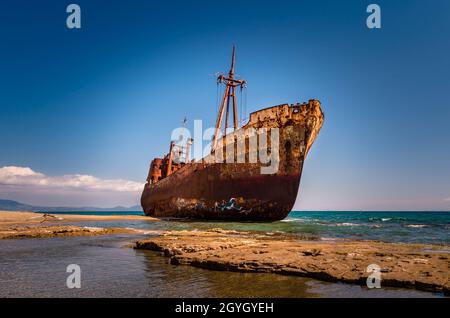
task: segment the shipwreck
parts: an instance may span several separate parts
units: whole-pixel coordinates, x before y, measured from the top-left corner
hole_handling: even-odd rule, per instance
[[[247,122],[239,128],[236,96],[236,92],[246,87],[246,81],[235,77],[235,48],[233,47],[231,68],[227,75],[217,75],[217,83],[225,85],[215,126],[215,133],[211,143],[210,154],[200,159],[189,159],[193,139],[188,139],[184,146],[177,146],[173,140],[170,144],[169,153],[161,158],[156,158],[151,161],[148,175],[141,199],[141,204],[145,214],[149,216],[160,217],[226,220],[271,221],[284,219],[292,209],[298,194],[304,162],[311,147],[318,135],[324,121],[324,115],[319,101],[314,99],[304,103],[286,104],[265,108],[250,114]],[[276,160],[276,165],[271,164],[272,169],[268,169],[268,162],[261,159],[261,147]],[[228,127],[230,111],[233,113],[232,127]],[[261,137],[262,133],[267,136],[267,141]]]

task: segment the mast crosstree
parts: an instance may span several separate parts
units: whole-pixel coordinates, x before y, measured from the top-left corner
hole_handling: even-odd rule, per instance
[[[234,130],[238,130],[238,117],[236,97],[236,87],[240,87],[241,90],[246,87],[246,80],[235,79],[234,69],[235,67],[235,46],[233,46],[232,55],[232,61],[230,70],[228,76],[221,74],[217,77],[217,84],[225,83],[226,87],[223,95],[215,128],[215,132],[214,134],[212,148],[211,147],[212,152],[216,149],[217,143],[220,133],[222,125],[223,118],[225,112],[225,133],[227,133],[228,126],[229,120],[230,104],[232,103],[233,118],[233,126]]]

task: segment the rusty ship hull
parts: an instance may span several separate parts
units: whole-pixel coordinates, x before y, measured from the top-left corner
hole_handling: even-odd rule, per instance
[[[311,100],[307,103],[292,105],[285,104],[268,108],[252,113],[248,122],[242,129],[247,130],[251,128],[256,130],[278,128],[279,134],[279,142],[278,146],[279,160],[277,172],[270,174],[261,174],[261,167],[268,166],[258,162],[253,164],[246,161],[242,163],[215,163],[205,159],[187,163],[173,173],[156,182],[148,178],[141,197],[141,204],[146,215],[157,217],[188,218],[218,220],[225,220],[272,221],[284,219],[292,209],[298,195],[304,161],[323,124],[324,117],[319,100]],[[250,155],[247,151],[246,158]]]

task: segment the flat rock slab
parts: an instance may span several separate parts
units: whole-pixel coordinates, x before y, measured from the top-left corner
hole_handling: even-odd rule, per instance
[[[74,223],[81,222],[85,223],[97,221],[118,221],[129,220],[152,221],[159,221],[157,219],[144,216],[132,215],[86,215],[64,214],[54,214],[12,211],[0,211],[0,239],[38,238],[60,237],[67,236],[92,236],[114,234],[142,234],[149,231],[135,229],[115,228],[110,227],[104,228],[93,227],[87,226],[67,225],[67,223]]]
[[[307,277],[330,282],[341,282],[365,285],[368,277],[367,267],[373,263],[381,267],[381,286],[400,287],[450,294],[450,245],[405,244],[347,240],[331,241],[305,241],[292,236],[272,236],[243,232],[216,230],[207,231],[169,231],[158,237],[137,241],[135,245],[135,249],[146,249],[163,252],[170,259],[172,264],[185,264],[215,270],[246,272],[266,272]]]
[[[33,227],[29,226],[21,226],[17,227],[13,227],[0,229],[0,239],[10,239],[33,238],[46,238],[57,237],[80,236],[92,236],[114,234],[135,234],[137,231],[121,228],[106,228],[90,227],[68,226],[37,226]]]
[[[27,212],[5,211],[0,211],[0,229],[14,225],[27,225],[47,223],[58,224],[56,223],[79,222],[102,221],[118,221],[129,220],[152,221],[159,221],[159,219],[145,216],[133,215],[87,215],[65,214],[55,214],[41,213]]]

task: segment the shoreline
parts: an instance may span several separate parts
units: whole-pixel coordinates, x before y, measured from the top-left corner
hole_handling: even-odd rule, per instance
[[[286,234],[269,235],[264,233],[217,229],[176,231],[167,229],[149,230],[103,226],[99,227],[88,226],[83,222],[96,221],[116,221],[137,220],[155,222],[161,219],[144,216],[128,215],[104,215],[49,214],[41,213],[0,211],[0,239],[48,238],[55,237],[90,236],[126,234],[155,235],[135,237],[129,246],[134,248],[162,252],[164,256],[169,258],[172,265],[186,265],[218,271],[269,273],[294,276],[298,276],[330,282],[339,282],[364,286],[369,275],[366,271],[369,264],[378,264],[381,269],[381,286],[413,289],[450,295],[450,283],[448,274],[450,269],[450,246],[445,244],[428,244],[394,243],[348,239],[338,239],[324,240],[311,237]],[[76,222],[84,223],[79,227]],[[68,225],[63,223],[76,223]]]
[[[86,215],[64,214],[55,214],[28,212],[4,211],[0,211],[0,239],[46,238],[53,237],[84,236],[93,236],[115,234],[142,234],[142,231],[133,229],[114,227],[96,227],[69,225],[61,225],[61,223],[100,221],[140,220],[153,221],[158,221],[158,219],[144,216],[126,215],[111,216],[109,215]]]
[[[448,274],[450,266],[450,247],[445,245],[390,243],[371,241],[343,240],[338,243],[325,241],[305,241],[287,237],[275,238],[271,236],[257,235],[244,232],[217,230],[204,231],[168,231],[161,236],[137,241],[134,249],[144,249],[162,252],[164,256],[169,258],[172,265],[186,265],[213,270],[221,271],[271,273],[310,278],[330,282],[340,282],[365,286],[368,276],[367,267],[372,264],[377,264],[381,269],[381,286],[414,289],[450,295],[450,283]]]
[[[137,234],[138,232],[132,229],[116,228],[85,227],[73,226],[44,226],[31,228],[26,226],[24,227],[15,227],[5,230],[0,230],[0,240],[13,239],[30,239],[62,237],[81,236],[97,236],[102,235],[125,234]]]
[[[158,221],[159,219],[147,216],[131,215],[97,215],[67,214],[59,214],[45,213],[21,211],[0,211],[0,227],[9,224],[34,224],[46,222],[67,222],[90,221],[102,221],[125,220],[139,220]]]

